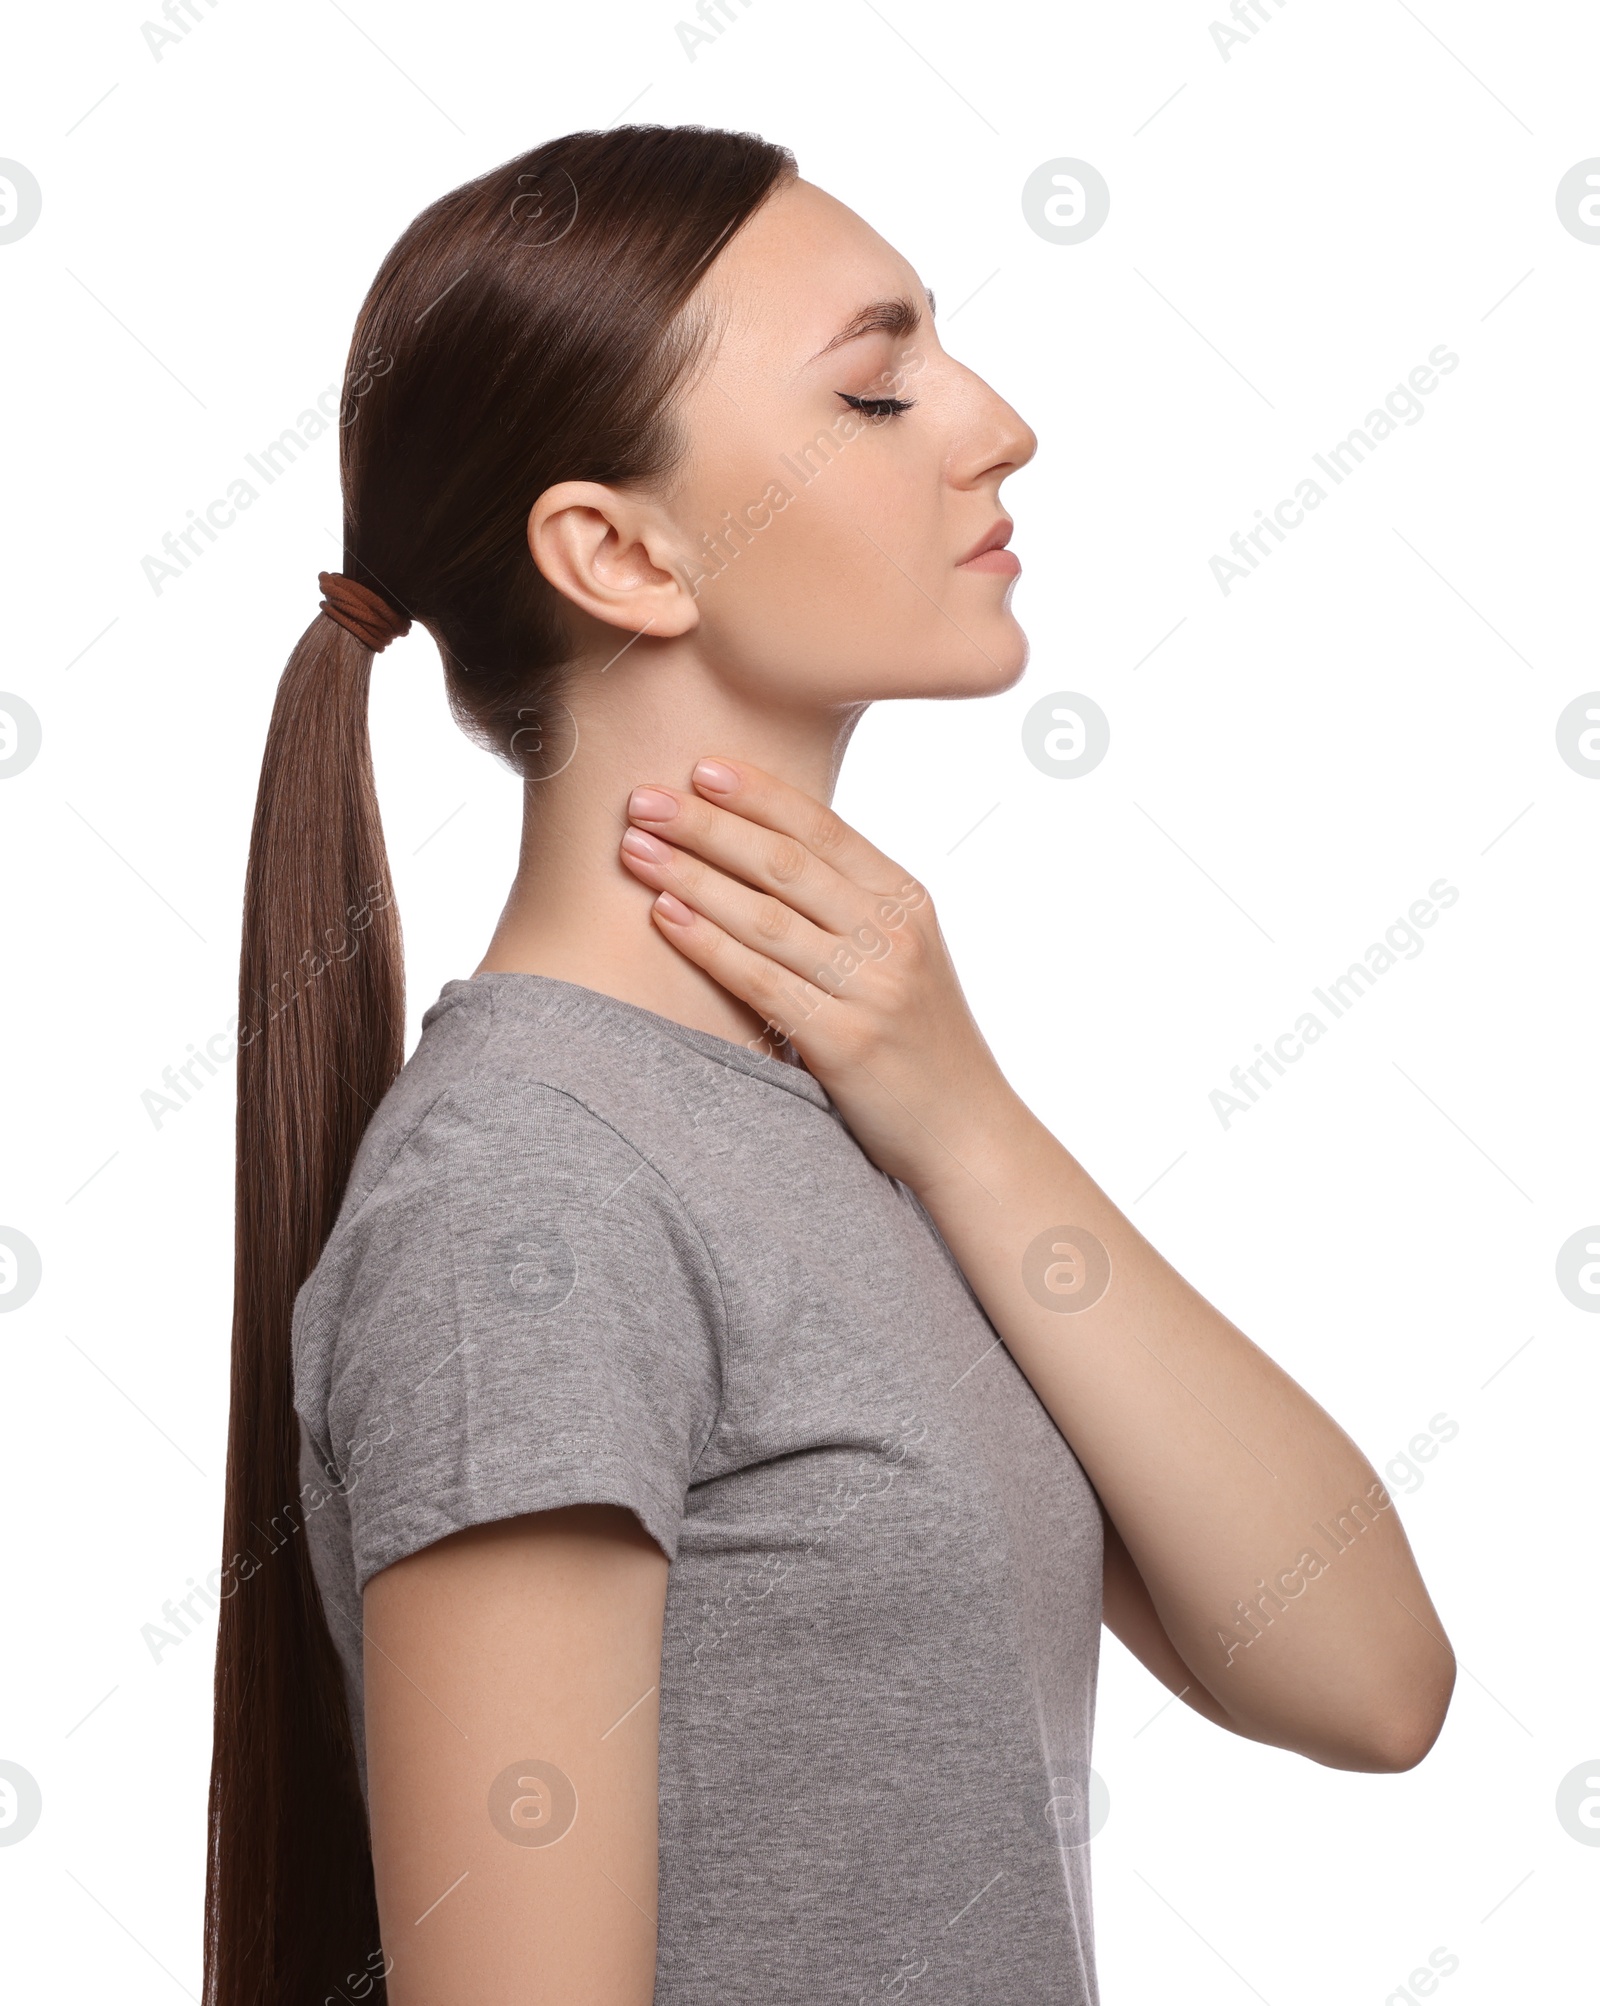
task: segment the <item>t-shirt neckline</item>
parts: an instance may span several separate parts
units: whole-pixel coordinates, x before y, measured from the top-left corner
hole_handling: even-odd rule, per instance
[[[569,1012],[580,1012],[601,1017],[620,1017],[686,1045],[726,1067],[796,1094],[821,1108],[831,1109],[832,1103],[823,1085],[804,1066],[754,1052],[744,1045],[587,986],[530,971],[492,970],[445,982],[436,1006],[493,990],[530,996]]]

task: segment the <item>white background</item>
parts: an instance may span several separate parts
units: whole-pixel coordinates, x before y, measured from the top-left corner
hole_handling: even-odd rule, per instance
[[[275,679],[340,551],[333,431],[157,595],[140,565],[340,376],[355,311],[384,250],[428,200],[552,134],[629,118],[758,129],[902,248],[939,296],[943,339],[1030,419],[1042,449],[1008,487],[1033,664],[1016,690],[983,704],[883,707],[860,729],[837,805],[932,888],[983,1027],[1029,1100],[1168,1256],[1330,1408],[1380,1468],[1441,1413],[1459,1428],[1398,1505],[1462,1664],[1449,1722],[1427,1762],[1404,1776],[1343,1775],[1221,1734],[1191,1716],[1107,1639],[1094,1761],[1112,1806],[1093,1855],[1105,2000],[1379,2006],[1440,1946],[1460,1961],[1437,1991],[1451,2006],[1587,1996],[1599,1848],[1576,1843],[1555,1816],[1560,1779],[1598,1758],[1592,1536],[1598,1324],[1557,1290],[1556,1249],[1600,1216],[1595,1160],[1596,783],[1557,757],[1556,716],[1600,680],[1593,635],[1599,252],[1558,221],[1556,183],[1600,148],[1600,17],[1578,2],[1518,12],[1477,0],[1291,0],[1223,60],[1205,2],[1066,9],[757,0],[691,62],[674,31],[684,0],[541,9],[221,0],[155,59],[136,7],[80,0],[12,18],[0,145],[39,179],[42,219],[0,255],[7,358],[3,684],[40,714],[43,752],[0,790],[9,971],[1,1219],[41,1249],[43,1285],[0,1324],[7,1604],[0,1753],[39,1780],[43,1819],[0,1859],[0,1959],[13,1997],[166,2003],[197,1990],[213,1624],[153,1659],[140,1631],[219,1558],[231,1257],[232,1111],[228,1071],[155,1126],[140,1097],[231,1018],[248,817]],[[449,723],[435,650],[420,628],[378,665],[373,735],[408,953],[411,1019],[480,958],[515,863],[517,783]],[[1208,1098],[1441,876],[1459,901],[1260,1103],[1224,1127]],[[1441,342],[1461,360],[1398,432],[1226,596],[1209,564]],[[1088,693],[1111,719],[1110,754],[1091,775],[1050,777],[1023,757],[1021,718],[1054,691]],[[1093,162],[1112,189],[1106,227],[1074,247],[1043,242],[1021,212],[1025,178],[1060,155]]]

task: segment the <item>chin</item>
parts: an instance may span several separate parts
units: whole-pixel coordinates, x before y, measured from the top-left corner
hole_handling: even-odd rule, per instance
[[[970,631],[974,646],[964,646],[958,641],[937,660],[904,664],[902,684],[891,693],[898,696],[934,699],[974,698],[998,694],[1014,687],[1022,678],[1028,663],[1030,650],[1027,635],[1010,617],[989,625],[989,631],[978,625]]]

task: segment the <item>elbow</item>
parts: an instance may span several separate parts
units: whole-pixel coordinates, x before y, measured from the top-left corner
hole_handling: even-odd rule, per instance
[[[1455,1659],[1451,1653],[1446,1665],[1430,1664],[1428,1676],[1391,1695],[1387,1704],[1375,1712],[1333,1766],[1375,1773],[1400,1773],[1416,1768],[1429,1753],[1441,1733],[1455,1684]]]
[[[1369,1738],[1364,1753],[1365,1759],[1355,1766],[1372,1773],[1399,1773],[1415,1769],[1431,1750],[1442,1728],[1444,1717],[1443,1708],[1429,1712],[1399,1716],[1385,1724],[1382,1732]]]

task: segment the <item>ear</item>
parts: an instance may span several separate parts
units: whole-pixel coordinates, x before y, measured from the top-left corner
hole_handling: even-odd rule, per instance
[[[699,624],[699,607],[683,576],[685,568],[669,526],[659,510],[643,498],[603,484],[573,481],[556,484],[539,495],[528,517],[528,546],[538,570],[559,593],[592,617],[613,626],[658,637],[679,637]]]

